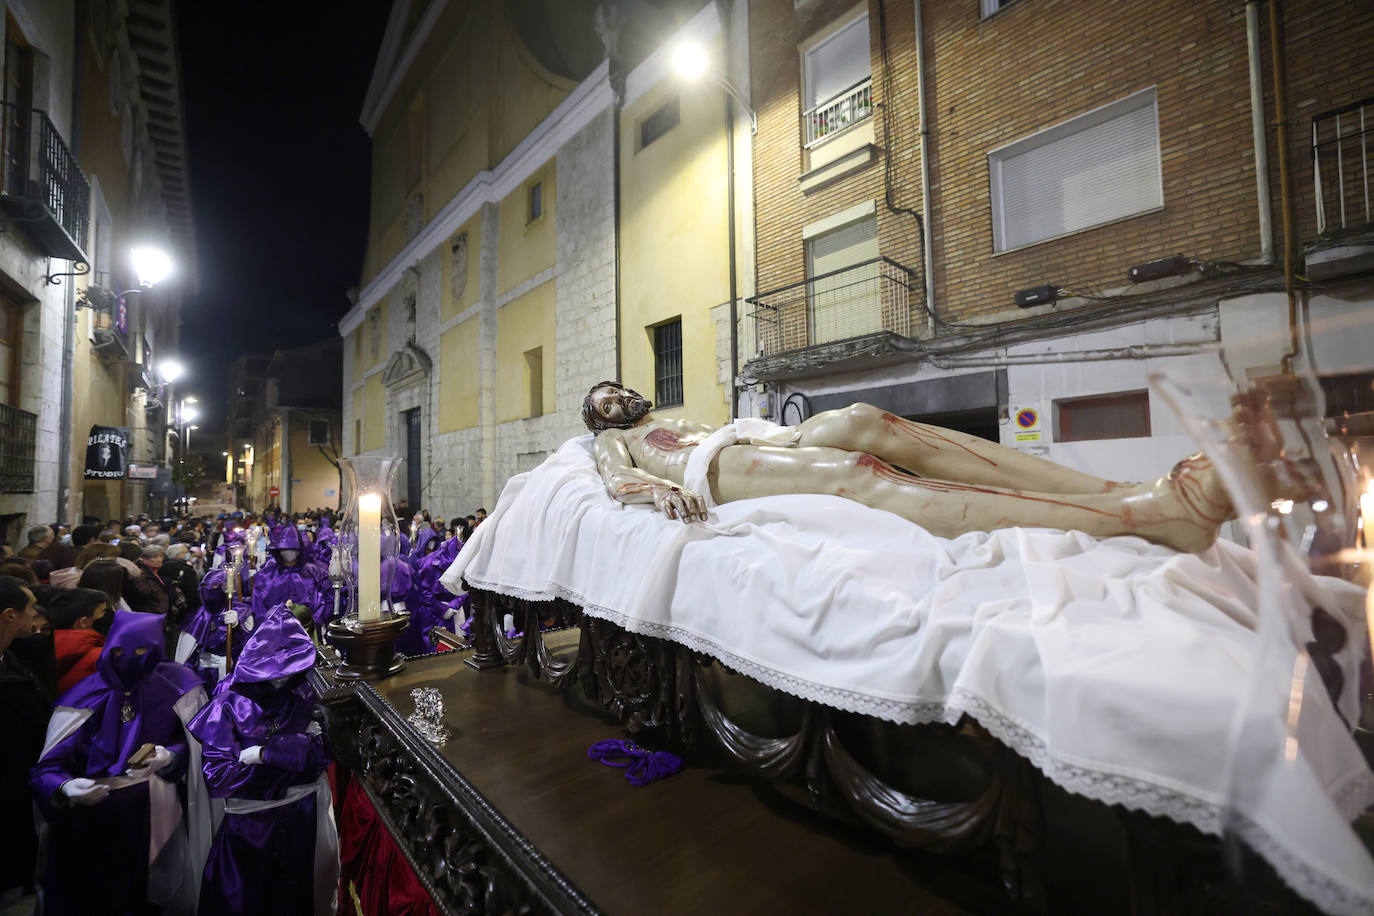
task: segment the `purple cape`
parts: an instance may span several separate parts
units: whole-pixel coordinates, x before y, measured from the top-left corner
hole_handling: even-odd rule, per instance
[[[212,796],[245,800],[291,800],[254,812],[227,811],[207,860],[198,912],[204,916],[250,913],[286,916],[317,911],[314,895],[318,795],[299,791],[317,780],[331,759],[318,727],[312,728],[313,693],[300,677],[315,663],[316,649],[300,624],[280,607],[266,617],[248,639],[235,669],[188,727],[203,746],[205,778]],[[239,761],[240,752],[252,745],[262,747],[262,764],[246,764]],[[272,679],[289,678],[284,685],[274,686]]]
[[[308,551],[304,549],[298,531],[293,527],[283,529],[269,549],[272,556],[254,577],[252,588],[252,608],[256,622],[270,609],[289,602],[303,604],[310,608],[312,619],[321,624],[327,622],[333,611],[332,591],[326,568],[310,560]],[[288,566],[281,557],[281,550],[299,550],[294,566]]]
[[[463,545],[463,541],[454,538],[443,543],[438,549],[421,560],[407,602],[411,617],[407,632],[398,640],[397,648],[405,654],[416,655],[427,653],[433,649],[428,637],[433,628],[442,624],[444,613],[457,602],[463,602],[465,598],[456,598],[439,583],[439,579],[452,563]]]

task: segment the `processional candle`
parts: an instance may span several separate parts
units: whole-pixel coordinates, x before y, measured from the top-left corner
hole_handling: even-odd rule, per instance
[[[375,622],[380,620],[381,600],[380,573],[381,523],[381,496],[375,493],[362,493],[358,499],[358,564],[357,609],[359,622]]]

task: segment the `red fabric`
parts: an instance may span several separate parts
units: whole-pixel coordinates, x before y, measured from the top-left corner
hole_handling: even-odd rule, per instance
[[[343,800],[338,812],[341,870],[340,902],[349,901],[348,887],[351,880],[355,888],[362,913],[366,916],[440,916],[440,911],[416,876],[377,813],[358,780],[341,767],[330,767],[336,790],[334,797]],[[337,790],[339,784],[345,785],[341,795]]]
[[[87,676],[96,672],[97,661],[104,643],[104,636],[94,629],[54,629],[54,643],[59,692],[65,692]]]

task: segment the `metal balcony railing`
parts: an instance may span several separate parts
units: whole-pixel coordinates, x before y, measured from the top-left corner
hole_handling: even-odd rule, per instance
[[[0,493],[30,493],[34,492],[35,466],[36,415],[8,405],[0,404]]]
[[[826,102],[804,113],[802,119],[804,146],[810,147],[832,135],[870,117],[873,109],[871,79],[865,79]]]
[[[1369,98],[1314,116],[1312,120],[1312,155],[1317,228],[1319,235],[1343,230],[1371,223],[1370,168],[1370,148],[1374,143],[1374,97]]]
[[[885,256],[875,259],[821,275],[750,298],[758,352],[766,356],[885,331],[911,337],[919,305],[915,272]]]
[[[44,111],[0,102],[0,147],[3,151],[3,173],[0,178],[0,200],[10,212],[24,221],[26,231],[47,256],[85,263],[88,235],[90,194],[89,183],[67,145]]]

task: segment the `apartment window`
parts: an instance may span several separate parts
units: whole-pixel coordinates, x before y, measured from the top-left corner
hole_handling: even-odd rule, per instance
[[[327,419],[313,419],[309,421],[308,434],[308,443],[312,446],[328,446],[332,444],[330,424]]]
[[[680,317],[651,328],[653,341],[655,370],[655,404],[661,407],[680,405],[684,402],[683,380],[682,326]]]
[[[841,26],[803,52],[804,97],[803,101],[804,143],[809,145],[867,118],[872,112],[868,19],[867,14],[863,14]]]
[[[680,112],[680,98],[675,95],[646,118],[640,122],[640,149],[646,147],[664,135],[672,128],[679,124]]]
[[[1004,251],[1070,234],[1162,207],[1163,203],[1156,94],[1153,87],[1018,141],[989,154],[989,162],[995,251]]]
[[[807,276],[812,279],[808,293],[809,345],[846,339],[880,331],[883,327],[877,259],[879,255],[876,215],[870,215],[814,236],[806,241]]]
[[[530,418],[544,415],[543,396],[543,370],[542,347],[537,347],[524,353],[527,397],[529,407],[526,415]]]
[[[1149,437],[1151,433],[1148,390],[1141,390],[1088,397],[1054,400],[1054,409],[1056,433],[1055,441],[1062,442]]]
[[[980,0],[981,4],[981,13],[984,18],[991,16],[996,13],[1001,9],[1011,5],[1017,0]]]
[[[529,186],[528,191],[527,224],[532,223],[539,219],[542,215],[542,180]]]

